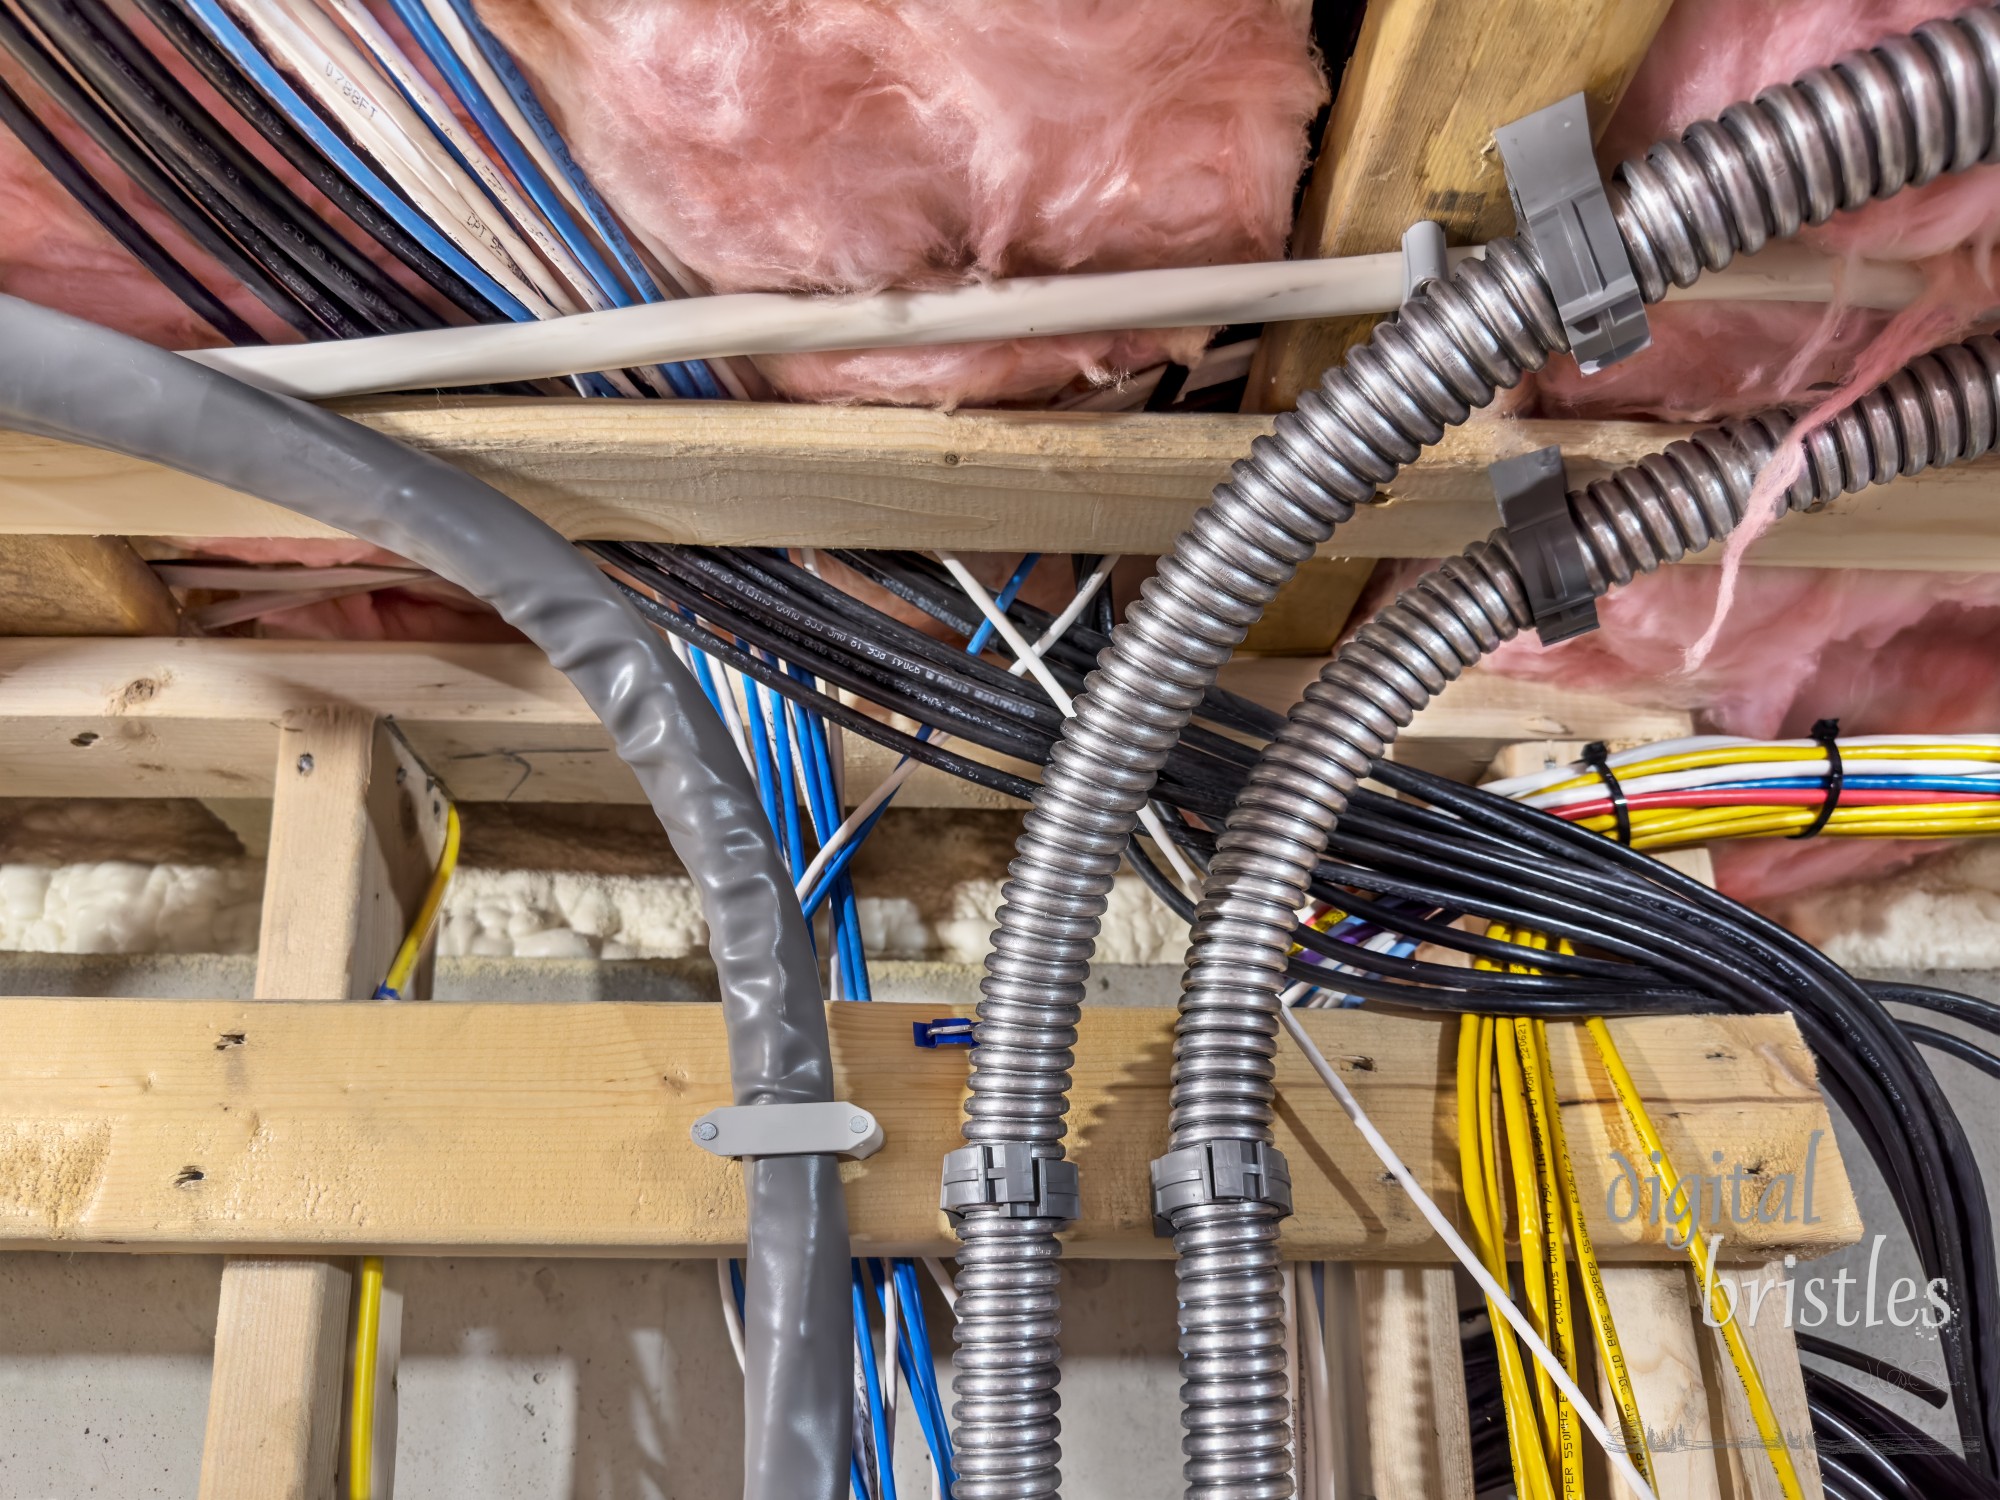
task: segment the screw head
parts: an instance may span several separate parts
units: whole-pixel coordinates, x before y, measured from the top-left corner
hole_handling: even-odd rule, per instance
[[[864,1134],[868,1131],[870,1123],[866,1115],[856,1114],[850,1118],[849,1125],[851,1132],[858,1134]]]
[[[303,776],[312,774],[314,767],[314,759],[311,752],[301,754],[298,758],[296,765],[297,773]]]
[[[719,1136],[719,1129],[713,1122],[703,1121],[696,1124],[694,1128],[695,1138],[702,1141],[713,1141]]]

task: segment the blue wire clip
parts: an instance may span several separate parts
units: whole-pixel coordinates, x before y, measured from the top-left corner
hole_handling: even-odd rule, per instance
[[[955,1017],[935,1019],[927,1022],[912,1023],[913,1041],[917,1047],[933,1049],[942,1046],[977,1046],[973,1033],[974,1022],[970,1018]]]

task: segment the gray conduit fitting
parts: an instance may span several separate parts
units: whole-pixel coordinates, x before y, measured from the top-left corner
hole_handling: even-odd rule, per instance
[[[143,458],[273,502],[408,557],[485,600],[547,653],[609,730],[699,889],[720,983],[736,1103],[815,1103],[833,1098],[830,1054],[817,967],[795,896],[743,762],[690,674],[598,569],[557,533],[482,481],[335,414],[248,386],[128,337],[11,297],[0,296],[0,425]],[[848,1229],[835,1156],[763,1158],[745,1162],[750,1267],[746,1300],[746,1500],[842,1500],[849,1488],[852,1336]]]
[[[1018,843],[986,968],[964,1134],[976,1146],[1061,1161],[1075,1030],[1106,897],[1137,813],[1205,688],[1298,565],[1443,433],[1567,345],[1568,335],[1532,242],[1512,237],[1425,286],[1251,447],[1149,580],[1065,723]],[[2000,14],[1981,5],[1769,89],[1620,166],[1606,197],[1643,301],[1836,213],[2000,156]],[[959,1224],[958,1500],[1032,1500],[1059,1490],[1059,1221],[1001,1204],[968,1208]],[[1188,1494],[1201,1500],[1277,1500],[1290,1493],[1288,1412],[1275,1268],[1277,1220],[1266,1204],[1248,1203],[1242,1213],[1210,1210],[1182,1233],[1182,1329]],[[1180,1059],[1181,1080],[1213,1079],[1216,1092],[1269,1070],[1269,1049],[1247,1016],[1222,1055]],[[1212,1137],[1256,1139],[1252,1121],[1211,1130],[1177,1109],[1173,1147]]]

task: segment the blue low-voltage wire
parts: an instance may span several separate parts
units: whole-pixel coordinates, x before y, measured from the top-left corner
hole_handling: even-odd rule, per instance
[[[572,186],[592,227],[643,302],[667,300],[620,224],[569,151],[569,147],[510,53],[479,17],[470,0],[447,0],[533,131]],[[684,369],[696,383],[696,394],[705,399],[729,399],[705,361],[689,361],[671,368]]]
[[[331,164],[403,230],[513,322],[535,321],[530,309],[477,264],[369,166],[283,76],[215,0],[183,0],[187,10],[238,68]]]
[[[878,1363],[864,1297],[865,1290],[860,1262],[855,1260],[852,1267],[851,1299],[857,1339],[859,1343],[865,1391],[877,1462],[876,1470],[881,1500],[896,1500],[893,1453],[888,1434]]]
[[[635,306],[635,297],[599,253],[594,242],[569,213],[569,208],[494,105],[489,96],[419,0],[390,0],[393,9],[409,30],[422,52],[436,67],[482,134],[490,141],[506,167],[606,300],[616,307]],[[659,367],[677,395],[691,397],[705,394],[692,373],[674,364]],[[470,172],[470,168],[451,141],[440,134],[439,139]]]

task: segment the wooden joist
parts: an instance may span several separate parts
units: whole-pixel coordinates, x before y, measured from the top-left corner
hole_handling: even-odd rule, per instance
[[[0,535],[0,636],[102,636],[175,635],[180,629],[179,610],[171,593],[125,540],[109,535]]]
[[[603,728],[562,676],[531,646],[152,639],[135,641],[0,640],[0,763],[11,796],[270,797],[279,724],[294,708],[358,706],[392,721],[458,801],[639,802],[638,784],[613,754]],[[1626,708],[1601,698],[1470,673],[1406,732],[1404,751],[1414,762],[1479,770],[1506,742],[1543,738],[1667,737],[1685,732],[1685,716]],[[1293,704],[1320,664],[1307,658],[1274,658],[1231,663],[1223,684],[1282,710]],[[1019,806],[943,773],[925,770],[913,777],[899,800],[906,805]],[[894,762],[887,751],[848,734],[848,798],[867,796]]]
[[[1494,128],[1580,90],[1587,94],[1594,124],[1601,130],[1667,11],[1665,0],[1373,0],[1365,9],[1354,52],[1344,72],[1310,186],[1294,229],[1292,255],[1303,258],[1395,251],[1412,221],[1436,219],[1452,244],[1476,244],[1513,230],[1513,215],[1492,134]],[[1251,371],[1250,408],[1284,411],[1373,324],[1373,318],[1284,324],[1267,334]]]
[[[348,1006],[227,1001],[0,1000],[0,1097],[7,1101],[0,1147],[0,1245],[16,1248],[527,1254],[723,1255],[743,1244],[741,1172],[689,1139],[694,1118],[731,1098],[720,1009],[674,1004],[424,1004]],[[1788,1016],[1647,1018],[1614,1023],[1634,1073],[1684,1172],[1720,1153],[1724,1174],[1741,1167],[1737,1206],[1724,1204],[1732,1254],[1818,1253],[1858,1239],[1861,1229],[1808,1054]],[[934,1012],[886,1003],[830,1006],[839,1094],[877,1113],[888,1139],[878,1156],[843,1167],[854,1239],[866,1252],[948,1254],[955,1243],[936,1205],[939,1160],[958,1143],[967,1061],[963,1050],[916,1048],[910,1022]],[[1085,1010],[1076,1055],[1069,1145],[1083,1173],[1082,1215],[1068,1235],[1073,1255],[1128,1258],[1171,1254],[1152,1226],[1147,1164],[1164,1142],[1173,1012],[1103,1007]],[[1292,1163],[1297,1211],[1283,1226],[1288,1257],[1439,1261],[1446,1254],[1293,1047],[1278,1049],[1278,1142]],[[1306,1021],[1380,1127],[1434,1194],[1455,1203],[1455,1020],[1323,1010]],[[1617,1163],[1644,1161],[1576,1027],[1553,1026],[1551,1047],[1582,1196],[1607,1256],[1654,1261],[1674,1257]]]
[[[474,399],[367,403],[352,409],[364,422],[491,480],[567,536],[693,543],[1162,553],[1270,419],[1256,416],[962,412],[782,405]],[[0,533],[290,537],[337,534],[274,506],[149,464],[13,432],[0,432]],[[1349,557],[1442,556],[1493,530],[1497,517],[1485,469],[1495,460],[1554,443],[1563,447],[1573,483],[1585,483],[1661,448],[1691,429],[1635,422],[1479,421],[1455,430],[1339,532],[1330,550]],[[1787,519],[1757,546],[1758,561],[1796,565],[1966,569],[2000,568],[2000,461],[1989,460],[1907,478],[1837,503],[1825,514]]]

